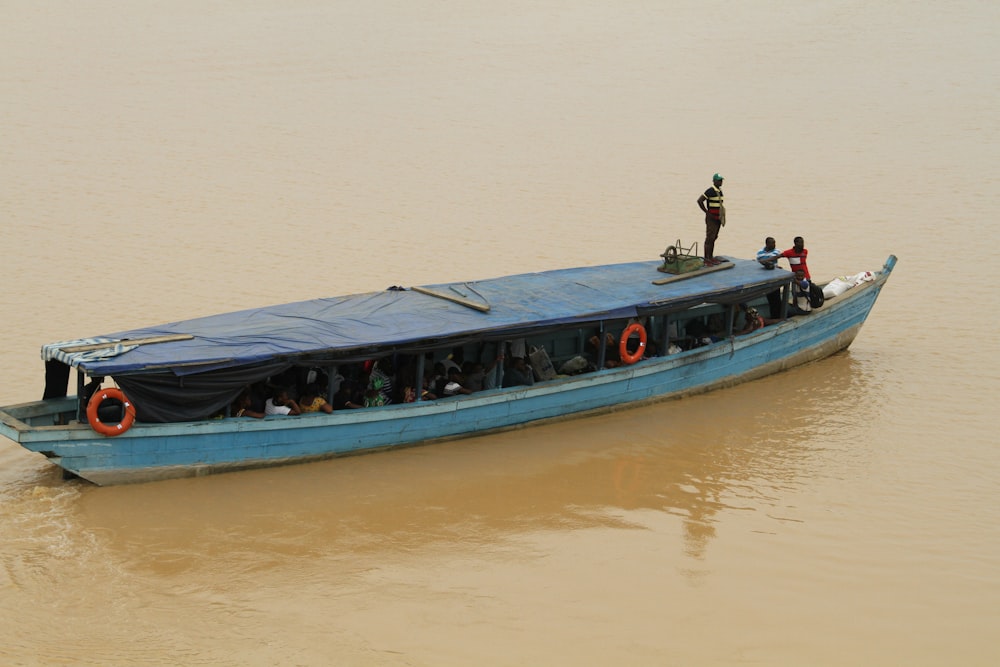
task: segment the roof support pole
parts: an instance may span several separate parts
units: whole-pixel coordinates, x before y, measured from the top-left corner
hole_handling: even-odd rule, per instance
[[[606,322],[602,319],[599,324],[599,334],[598,357],[598,370],[605,368],[606,354]]]
[[[417,355],[417,359],[414,382],[415,400],[418,402],[423,400],[423,379],[425,367],[425,354],[422,352]]]
[[[77,421],[84,424],[86,421],[86,406],[84,403],[85,374],[78,367],[76,370],[77,384]]]

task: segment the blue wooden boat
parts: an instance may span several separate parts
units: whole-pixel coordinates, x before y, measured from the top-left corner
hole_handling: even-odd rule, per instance
[[[412,287],[265,307],[43,346],[47,385],[44,399],[0,408],[0,434],[47,457],[70,475],[101,485],[140,482],[307,461],[465,436],[703,392],[768,375],[845,350],[856,337],[897,261],[892,255],[870,281],[855,286],[806,316],[785,317],[793,275],[781,269],[765,270],[755,261],[729,258],[721,265],[676,276],[665,275],[656,261],[564,269],[471,282]],[[587,358],[593,371],[461,395],[367,408],[255,419],[235,416],[229,407],[247,387],[292,372],[321,372],[331,393],[342,371],[381,359],[404,360],[416,379],[433,363],[453,356],[487,360],[510,348],[508,340],[542,353],[556,370],[568,359]],[[119,423],[96,422],[106,436],[88,424],[87,381],[96,377],[128,398]],[[737,336],[740,303],[767,312],[767,295],[781,289],[782,315],[766,327]],[[618,336],[631,325],[640,325],[649,345],[636,351],[634,338],[620,351],[638,361],[607,368],[606,332]],[[724,328],[707,337],[700,335],[712,318]],[[73,368],[76,376],[76,395],[67,395]],[[595,335],[602,343],[595,348],[587,347]]]

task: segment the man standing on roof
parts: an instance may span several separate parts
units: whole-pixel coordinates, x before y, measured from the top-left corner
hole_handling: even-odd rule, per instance
[[[706,190],[697,200],[697,204],[705,214],[706,234],[704,250],[705,266],[711,266],[720,264],[722,260],[714,256],[714,250],[715,242],[719,234],[721,227],[725,225],[725,216],[724,201],[722,189],[723,177],[717,173],[713,177],[713,185]]]

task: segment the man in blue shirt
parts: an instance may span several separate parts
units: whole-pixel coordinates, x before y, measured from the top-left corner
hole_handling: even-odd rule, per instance
[[[756,257],[757,261],[761,264],[764,269],[772,270],[776,267],[778,258],[782,256],[782,252],[776,248],[776,240],[772,237],[767,237],[763,248],[757,252]],[[781,315],[781,299],[780,288],[767,294],[771,319],[778,319]]]
[[[782,252],[776,249],[776,240],[772,237],[767,237],[763,248],[757,252],[756,257],[757,261],[766,269],[772,270],[775,268],[778,258],[782,256]]]

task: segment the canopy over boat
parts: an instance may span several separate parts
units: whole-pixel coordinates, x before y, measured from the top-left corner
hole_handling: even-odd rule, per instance
[[[140,422],[175,422],[201,419],[227,407],[249,385],[273,377],[293,366],[324,366],[379,357],[398,351],[418,352],[476,341],[520,338],[560,327],[681,310],[702,303],[734,303],[752,298],[789,282],[791,274],[783,270],[764,271],[756,261],[737,260],[723,270],[713,270],[665,284],[653,284],[665,275],[657,271],[659,262],[642,262],[556,270],[462,283],[450,283],[306,301],[252,309],[43,346],[42,355],[46,362],[45,398],[65,397],[70,365],[92,377],[112,376],[131,401]]]
[[[411,290],[392,287],[385,291],[275,305],[120,332],[96,338],[44,345],[42,359],[59,361],[95,376],[120,376],[166,372],[180,377],[223,369],[286,362],[364,359],[389,350],[433,344],[439,346],[470,339],[520,335],[560,326],[684,309],[700,303],[735,303],[774,289],[790,280],[789,272],[782,270],[766,271],[753,260],[735,260],[731,269],[711,272],[663,285],[652,284],[665,275],[657,271],[660,262],[640,262],[554,270],[469,282],[439,284]]]

